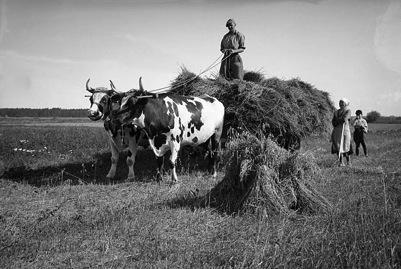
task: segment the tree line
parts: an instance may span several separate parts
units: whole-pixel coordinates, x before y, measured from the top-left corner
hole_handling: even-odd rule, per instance
[[[51,108],[43,108],[39,109],[31,108],[0,108],[0,117],[87,117],[88,109],[73,109]],[[370,123],[376,122],[379,123],[397,123],[397,124],[401,123],[401,117],[397,116],[382,116],[378,111],[372,111],[366,114],[365,119]]]
[[[52,108],[43,108],[39,109],[33,108],[0,108],[0,117],[86,117],[88,109],[72,109]]]

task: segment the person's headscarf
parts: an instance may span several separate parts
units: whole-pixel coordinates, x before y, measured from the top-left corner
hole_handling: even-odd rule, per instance
[[[226,23],[226,27],[228,27],[229,24],[234,24],[232,25],[236,26],[236,21],[235,23],[234,19],[230,18]]]
[[[345,106],[349,106],[350,102],[348,99],[344,98],[343,98],[339,100],[344,102],[343,103],[345,104]]]

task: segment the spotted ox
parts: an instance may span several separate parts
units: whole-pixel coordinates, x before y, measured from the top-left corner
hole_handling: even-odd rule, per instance
[[[117,109],[120,107],[122,98],[126,95],[123,93],[117,92],[112,82],[110,81],[111,89],[101,87],[93,88],[89,87],[89,78],[86,83],[86,90],[91,93],[90,98],[90,102],[91,104],[88,112],[88,116],[92,121],[104,120],[104,127],[109,136],[109,144],[111,152],[111,167],[106,177],[111,179],[115,177],[118,160],[120,152],[128,149],[128,155],[126,161],[128,168],[128,180],[131,180],[135,178],[134,169],[135,159],[139,143],[143,138],[143,133],[137,131],[136,127],[132,125],[127,125],[121,128],[121,124],[113,118],[112,112],[112,108]]]
[[[149,141],[149,143],[158,160],[158,172],[157,179],[161,180],[161,175],[162,157],[167,151],[171,151],[170,159],[172,168],[172,180],[177,182],[176,165],[176,161],[178,153],[181,147],[185,145],[198,145],[207,143],[210,147],[209,157],[211,165],[210,169],[214,177],[216,176],[217,149],[219,148],[223,125],[224,111],[224,105],[216,99],[207,95],[200,97],[182,96],[170,94],[150,94],[144,90],[140,78],[139,83],[139,90],[132,93],[124,98],[121,107],[116,113],[122,124],[132,124],[145,133]]]

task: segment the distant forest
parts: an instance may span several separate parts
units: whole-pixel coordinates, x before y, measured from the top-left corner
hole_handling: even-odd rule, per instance
[[[87,117],[88,109],[72,109],[50,108],[37,109],[25,108],[0,108],[0,117],[78,117]],[[376,123],[384,123],[401,124],[401,116],[380,116],[373,121]]]
[[[88,109],[74,109],[48,108],[39,109],[23,108],[0,108],[0,117],[87,117]]]

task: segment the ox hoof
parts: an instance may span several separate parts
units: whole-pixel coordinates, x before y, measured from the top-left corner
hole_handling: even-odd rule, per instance
[[[128,182],[134,181],[135,179],[135,177],[133,176],[131,177],[127,177],[126,180]]]
[[[161,183],[159,182],[163,181],[162,175],[161,174],[157,174],[156,178],[156,182]]]
[[[168,186],[171,190],[172,191],[176,190],[175,191],[179,189],[180,185],[178,181],[171,181],[168,185]]]
[[[108,179],[114,179],[115,175],[116,174],[107,174],[106,177]]]

